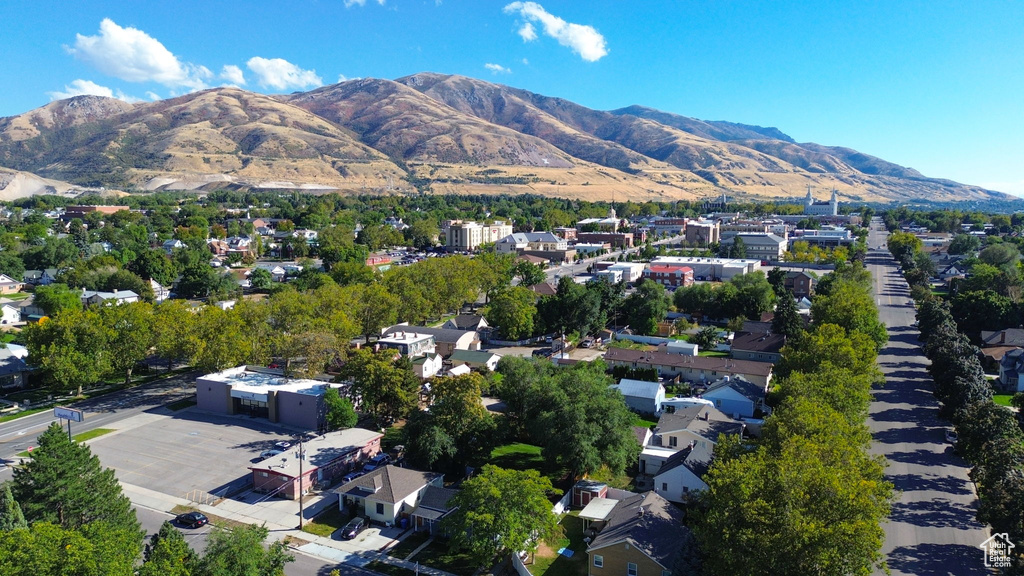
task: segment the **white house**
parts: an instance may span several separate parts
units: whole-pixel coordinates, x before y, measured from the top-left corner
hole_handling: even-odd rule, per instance
[[[670,353],[691,356],[699,356],[699,348],[697,344],[690,343],[683,340],[670,340],[665,347],[665,351]]]
[[[181,249],[186,248],[186,244],[176,239],[170,239],[163,242],[162,247],[166,254],[171,255],[175,249]]]
[[[622,280],[628,283],[633,283],[637,281],[642,277],[646,264],[642,263],[620,262],[615,264],[614,264],[607,269],[610,271],[620,270],[622,275]]]
[[[443,488],[443,474],[423,472],[387,465],[343,485],[335,490],[339,497],[339,507],[343,512],[349,507],[356,508],[357,514],[365,516],[368,520],[388,525],[394,525],[401,516],[417,508],[426,489],[430,486]]]
[[[665,399],[665,387],[659,382],[653,382],[630,379],[623,379],[618,383],[609,387],[617,390],[623,395],[625,402],[629,408],[637,412],[652,414],[660,414],[662,410],[662,403]]]
[[[690,446],[673,454],[660,468],[653,478],[654,491],[667,500],[678,503],[683,503],[690,493],[707,489],[707,484],[703,481],[703,477],[707,472],[711,462],[712,456],[710,449],[694,446]]]
[[[5,325],[12,325],[21,321],[21,309],[18,307],[9,303],[0,304],[0,324]]]
[[[90,291],[83,289],[80,296],[83,306],[87,308],[91,306],[102,305],[117,305],[138,302],[140,298],[135,292],[128,290],[115,290],[111,292],[103,291]]]
[[[160,303],[170,298],[170,290],[162,285],[154,279],[150,279],[150,285],[154,295],[154,303]]]
[[[440,354],[431,354],[429,353],[414,359],[412,362],[413,370],[420,379],[426,379],[431,378],[439,373],[443,366],[443,360]]]

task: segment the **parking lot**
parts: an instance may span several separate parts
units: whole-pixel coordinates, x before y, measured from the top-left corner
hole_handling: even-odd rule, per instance
[[[120,481],[174,496],[187,498],[194,490],[218,495],[234,484],[247,482],[250,473],[247,467],[257,460],[260,452],[272,448],[275,442],[290,439],[293,435],[261,419],[213,415],[192,409],[175,412],[171,415],[143,414],[128,420],[117,432],[91,441],[90,446],[105,467],[113,468]]]

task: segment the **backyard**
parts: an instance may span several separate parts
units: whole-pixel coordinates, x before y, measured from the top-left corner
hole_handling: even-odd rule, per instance
[[[554,547],[542,543],[533,558],[533,563],[526,566],[534,576],[583,576],[587,575],[588,559],[584,537],[584,521],[578,517],[578,510],[565,514],[560,523],[564,532],[563,537]],[[572,556],[566,556],[564,551],[571,551]]]

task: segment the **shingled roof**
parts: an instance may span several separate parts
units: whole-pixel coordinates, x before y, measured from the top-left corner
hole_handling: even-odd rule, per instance
[[[435,473],[423,472],[388,465],[371,472],[339,487],[335,491],[339,496],[346,495],[371,499],[376,501],[394,504],[401,501],[443,475]]]
[[[682,512],[667,500],[654,492],[649,492],[642,494],[634,495],[619,501],[609,515],[606,527],[597,535],[588,548],[588,553],[610,546],[622,543],[627,543],[648,556],[666,569],[671,569],[674,558],[680,548],[680,542],[687,538],[689,530],[683,524],[684,516]]]

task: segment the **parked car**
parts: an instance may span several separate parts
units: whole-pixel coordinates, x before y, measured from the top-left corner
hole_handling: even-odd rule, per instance
[[[947,442],[955,444],[958,440],[958,436],[956,432],[952,430],[945,430],[945,439]]]
[[[260,459],[261,461],[275,456],[284,453],[280,450],[273,449],[269,450],[266,450],[260,453]]]
[[[175,521],[181,525],[190,528],[198,528],[208,524],[209,522],[208,518],[203,514],[199,512],[188,512],[176,516]]]
[[[345,475],[341,480],[342,484],[346,484],[364,475],[366,473],[362,471],[354,471]]]
[[[286,450],[292,446],[291,442],[287,441],[279,441],[274,444],[275,448],[276,448],[280,450]]]
[[[351,519],[342,529],[341,534],[342,539],[354,539],[366,526],[365,519],[358,517]]]
[[[363,468],[364,472],[369,472],[386,465],[391,462],[391,457],[384,453],[380,453],[367,461]]]

